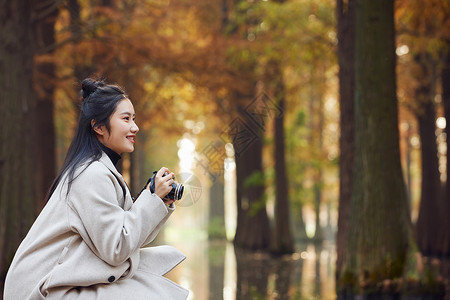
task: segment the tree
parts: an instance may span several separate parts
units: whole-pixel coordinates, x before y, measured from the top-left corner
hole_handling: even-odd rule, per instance
[[[0,281],[3,282],[8,267],[18,246],[34,219],[35,205],[33,195],[33,165],[31,160],[33,148],[30,142],[31,122],[33,107],[32,77],[33,71],[33,56],[32,15],[32,1],[0,1],[0,17],[2,21],[2,26],[0,32],[0,90],[0,110],[3,114],[0,123],[0,141],[1,145],[0,150]]]
[[[287,175],[285,154],[284,113],[286,105],[285,94],[285,88],[283,82],[282,70],[279,63],[275,62],[274,67],[272,83],[274,87],[274,93],[275,99],[281,113],[275,116],[274,125],[275,151],[274,155],[275,169],[275,205],[274,228],[273,243],[271,252],[278,254],[294,253],[294,244],[290,219],[290,204],[288,192],[288,179]]]
[[[439,205],[441,190],[438,155],[436,139],[436,110],[434,100],[435,92],[433,88],[434,82],[432,72],[433,65],[426,58],[429,56],[423,53],[414,55],[416,68],[415,77],[417,81],[414,91],[415,100],[417,104],[418,108],[416,113],[418,121],[421,144],[421,164],[422,176],[421,193],[419,213],[416,225],[417,237],[417,243],[420,250],[424,255],[436,254],[438,251],[438,235],[433,233],[439,232]]]
[[[406,265],[408,250],[412,251],[412,233],[405,186],[403,180],[400,161],[397,102],[396,94],[394,10],[392,1],[386,0],[377,1],[361,0],[356,2],[355,95],[355,157],[352,195],[350,205],[350,213],[347,250],[343,270],[339,277],[338,292],[342,295],[346,289],[350,289],[351,293],[368,293],[372,288],[376,292],[377,283],[387,279],[401,278]]]
[[[236,83],[240,80],[245,82],[246,90],[231,89],[229,99],[236,106],[237,118],[229,125],[228,134],[233,144],[235,152],[236,172],[237,223],[234,244],[238,247],[249,250],[268,250],[270,243],[270,227],[266,209],[265,182],[262,162],[263,138],[263,129],[258,125],[265,124],[255,121],[255,114],[252,114],[254,100],[258,97],[256,85],[256,57],[250,53],[248,48],[238,48],[228,56],[228,66],[241,76],[235,78]],[[228,26],[234,27],[233,34],[230,38],[234,36],[239,39],[248,39],[248,27],[256,21],[251,18],[246,19],[242,24],[236,21],[232,22],[228,16],[223,16],[222,20],[228,20]],[[221,11],[228,13],[235,9],[235,15],[246,14],[252,10],[236,0],[235,6]]]
[[[271,252],[277,254],[294,253],[294,241],[291,228],[291,219],[290,215],[291,209],[291,204],[289,200],[288,187],[289,181],[287,175],[285,145],[285,134],[284,117],[286,106],[286,90],[284,85],[282,60],[276,54],[269,58],[269,61],[265,67],[266,79],[266,83],[274,97],[273,101],[277,104],[278,110],[274,115],[274,137],[275,141],[274,148],[275,180],[275,201],[274,228]],[[283,4],[286,0],[277,0],[276,3]]]
[[[49,1],[42,3],[35,1],[34,6],[34,13],[37,17],[34,28],[34,45],[38,52],[35,56],[34,87],[36,98],[35,105],[33,133],[34,156],[33,160],[36,170],[34,173],[36,188],[35,198],[40,204],[36,206],[39,211],[43,207],[46,194],[49,189],[51,184],[55,177],[56,164],[55,155],[55,137],[54,120],[53,115],[54,111],[53,104],[56,81],[55,64],[53,56],[55,44],[54,27],[58,11],[58,1]]]
[[[336,5],[338,40],[339,84],[340,112],[340,146],[339,177],[340,181],[339,192],[338,225],[338,230],[336,243],[337,249],[336,273],[339,274],[343,263],[345,259],[347,239],[350,201],[353,185],[354,147],[354,132],[355,128],[354,119],[354,96],[355,64],[354,60],[355,48],[355,8],[356,0],[342,1],[344,0],[338,0]]]
[[[266,203],[262,162],[262,142],[261,129],[255,126],[254,121],[249,114],[245,113],[244,108],[239,108],[240,117],[230,128],[229,134],[232,139],[235,150],[236,170],[237,215],[237,225],[234,243],[237,247],[250,250],[268,250],[270,243],[270,234],[269,221],[266,210]],[[244,99],[251,99],[249,94]]]
[[[439,243],[439,255],[446,257],[450,257],[450,219],[447,214],[450,210],[450,160],[447,153],[447,181],[445,187],[445,194],[442,205],[441,214],[441,229]],[[450,149],[449,136],[450,138],[450,38],[448,38],[445,43],[446,49],[443,59],[443,68],[441,77],[442,89],[442,99],[444,106],[444,113],[447,121],[447,125],[445,129],[447,136],[447,149]]]
[[[448,234],[446,223],[448,218],[446,214],[446,199],[448,199],[449,183],[448,178],[443,190],[441,183],[440,172],[445,173],[438,161],[438,150],[435,138],[442,139],[444,135],[436,136],[436,129],[435,120],[443,107],[445,119],[449,120],[446,86],[446,56],[450,34],[449,26],[447,26],[450,14],[450,8],[445,1],[431,0],[427,2],[399,0],[396,6],[396,14],[398,22],[398,39],[400,47],[407,47],[408,51],[400,55],[399,62],[400,72],[399,81],[400,93],[407,99],[403,102],[414,114],[418,121],[421,144],[422,182],[420,205],[416,229],[418,246],[422,253],[428,256],[442,255],[442,237]],[[442,87],[442,106],[436,99],[439,94],[440,87]],[[448,137],[448,126],[443,130]],[[447,167],[446,171],[448,175],[449,160],[447,158]],[[443,79],[440,83],[439,76]]]

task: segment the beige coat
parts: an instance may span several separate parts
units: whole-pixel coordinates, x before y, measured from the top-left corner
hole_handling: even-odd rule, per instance
[[[174,210],[173,206],[168,208],[157,195],[145,190],[134,203],[123,179],[105,153],[100,160],[92,163],[74,180],[70,192],[66,198],[67,181],[63,179],[16,252],[5,281],[4,292],[4,300],[47,299],[118,299],[167,299],[174,300],[187,298],[188,291],[162,276],[184,260],[185,256],[175,248],[166,246],[143,248],[154,239],[162,226]],[[125,200],[122,187],[126,192]]]

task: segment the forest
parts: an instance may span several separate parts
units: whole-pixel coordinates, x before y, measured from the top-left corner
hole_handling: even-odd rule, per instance
[[[450,0],[441,0],[129,0],[0,0],[0,151],[0,291],[15,251],[45,204],[45,197],[60,168],[73,136],[80,108],[80,82],[90,76],[123,86],[135,107],[139,129],[135,152],[123,154],[118,166],[133,195],[138,194],[153,171],[165,166],[175,171],[176,179],[185,185],[184,195],[155,244],[175,244],[189,256],[170,276],[190,291],[189,299],[450,299],[450,183],[446,119],[450,118]]]

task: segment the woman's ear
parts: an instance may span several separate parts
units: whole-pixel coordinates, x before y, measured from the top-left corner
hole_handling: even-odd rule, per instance
[[[95,133],[101,136],[105,135],[104,134],[104,126],[98,126],[95,124],[95,120],[91,120],[91,126]]]

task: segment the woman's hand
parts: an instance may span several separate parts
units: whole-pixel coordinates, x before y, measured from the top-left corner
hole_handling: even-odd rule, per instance
[[[171,173],[169,169],[165,167],[163,167],[156,173],[155,180],[155,194],[159,196],[164,201],[166,205],[170,205],[175,201],[173,200],[164,199],[165,196],[170,192],[172,188],[172,184],[174,183],[174,173]],[[168,175],[164,176],[164,175],[167,171]]]

